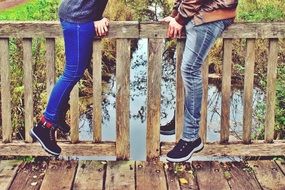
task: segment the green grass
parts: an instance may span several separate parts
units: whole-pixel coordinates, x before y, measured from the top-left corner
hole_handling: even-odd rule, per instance
[[[41,21],[48,20],[57,20],[58,18],[58,9],[59,1],[61,0],[31,0],[26,3],[0,12],[0,20],[15,20],[19,21],[38,20],[43,20]]]

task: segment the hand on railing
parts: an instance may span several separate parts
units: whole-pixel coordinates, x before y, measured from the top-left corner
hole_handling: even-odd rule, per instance
[[[182,32],[183,26],[178,23],[175,19],[176,18],[174,18],[170,16],[163,18],[162,21],[165,22],[169,23],[168,31],[167,32],[167,36],[170,38],[181,38],[182,34]]]
[[[100,36],[104,36],[107,35],[108,31],[109,21],[107,18],[103,18],[103,19],[96,21],[95,22],[95,27],[96,35],[100,37]]]

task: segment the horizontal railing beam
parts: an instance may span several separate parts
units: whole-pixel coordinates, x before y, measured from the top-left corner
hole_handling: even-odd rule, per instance
[[[100,143],[84,142],[80,142],[76,144],[72,144],[69,142],[58,142],[58,144],[62,149],[61,157],[62,156],[116,156],[116,149],[115,142],[104,142]],[[25,143],[22,141],[14,141],[11,143],[0,143],[0,155],[3,156],[51,156],[47,153],[46,153],[38,143]]]
[[[258,157],[265,156],[283,156],[285,155],[285,151],[284,147],[285,145],[285,141],[273,141],[275,142],[270,144],[268,143],[264,143],[264,141],[255,141],[254,140],[252,144],[243,144],[242,141],[238,141],[240,142],[231,142],[228,144],[210,143],[206,143],[203,150],[195,155],[200,156],[243,156],[241,157],[248,156],[254,156]],[[161,154],[164,155],[168,153],[172,148],[174,145],[174,143],[168,142],[164,142],[161,146]]]
[[[59,21],[39,22],[31,22],[33,21],[25,22],[16,22],[6,21],[4,22],[0,22],[0,38],[16,37],[25,38],[41,37],[50,38],[61,37],[62,33]],[[166,38],[167,24],[158,22],[149,22],[127,21],[116,21],[110,23],[110,29],[107,38]],[[236,23],[230,26],[222,35],[223,38],[285,38],[285,22],[272,22],[270,23]]]

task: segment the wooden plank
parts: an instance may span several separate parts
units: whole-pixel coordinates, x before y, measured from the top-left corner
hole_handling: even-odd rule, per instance
[[[130,99],[129,101],[130,95],[130,65],[131,61],[130,48],[130,39],[118,39],[116,42],[117,51],[116,60],[117,58],[116,69],[116,138],[116,150],[117,160],[128,160],[130,156],[130,128],[129,124],[130,110]]]
[[[70,121],[71,127],[71,135],[70,133],[71,141],[72,143],[76,143],[79,142],[79,119],[80,115],[79,108],[79,89],[78,82],[74,87],[72,91],[71,92],[70,109],[70,115],[71,123]]]
[[[32,39],[28,38],[24,39],[23,40],[23,54],[24,74],[24,99],[25,119],[25,141],[30,143],[34,141],[32,138],[29,134],[30,131],[33,126],[33,77],[32,58]]]
[[[201,189],[217,189],[224,190],[228,189],[230,190],[230,188],[224,176],[223,171],[218,162],[213,162],[205,161],[207,162],[202,162],[194,161],[193,164],[197,177],[197,182],[200,190]]]
[[[193,167],[190,162],[186,162],[184,163],[174,163],[176,164],[171,163],[167,163],[168,167],[168,168],[166,171],[166,172],[168,187],[170,189],[176,190],[177,189],[186,190],[190,189],[193,190],[197,190],[199,189],[195,172]],[[178,183],[178,188],[173,184],[177,185],[175,184]],[[170,179],[173,182],[169,182]],[[171,178],[168,177],[171,176]]]
[[[36,163],[24,163],[20,166],[16,176],[11,186],[10,186],[9,190],[17,190],[21,189],[26,190],[38,190],[40,187],[44,178],[47,165],[47,163],[45,162],[40,162]]]
[[[175,190],[180,189],[179,181],[177,175],[175,171],[175,167],[173,163],[168,162],[164,167],[166,176],[166,179],[168,190]]]
[[[207,58],[205,62],[202,66],[202,74],[203,92],[202,100],[201,111],[201,116],[200,127],[200,131],[199,129],[200,136],[203,142],[206,142],[207,138],[207,121],[208,103],[208,77],[209,71],[208,60]]]
[[[18,169],[19,164],[20,166],[21,161],[17,160],[1,160],[0,163],[0,185],[1,189],[6,190],[8,190],[15,176]]]
[[[60,190],[58,189],[65,190],[70,190],[72,187],[73,182],[75,175],[77,166],[77,162],[75,161],[50,161],[44,178],[40,189],[43,190]]]
[[[105,142],[93,144],[92,142],[81,142],[77,144],[72,144],[68,142],[59,142],[58,145],[62,148],[62,152],[61,155],[64,156],[98,156],[115,156],[115,152],[116,148],[114,142]],[[29,144],[22,142],[17,141],[8,144],[2,143],[0,143],[0,155],[3,156],[7,156],[11,155],[16,156],[51,156],[45,152],[39,144],[40,143],[33,143]]]
[[[285,184],[284,175],[277,165],[274,161],[265,160],[263,161],[248,161],[249,166],[253,169],[258,180],[263,189],[267,190],[271,189],[278,190],[284,190],[285,188]]]
[[[227,163],[223,163],[222,166],[224,173],[224,175],[228,181],[229,184],[232,190],[239,190],[243,189],[252,190],[261,190],[261,188],[257,180],[256,179],[254,174],[253,171],[242,162],[231,162]]]
[[[285,176],[285,161],[282,161],[278,160],[276,161],[275,161],[277,165],[278,165],[280,169],[283,173]]]
[[[255,54],[255,40],[253,39],[247,39],[247,52],[246,56],[245,65],[244,94],[244,100],[243,121],[243,142],[247,144],[251,143],[251,128],[252,124],[253,104],[253,92],[254,74]]]
[[[270,39],[269,44],[269,54],[268,58],[267,77],[267,85],[266,102],[266,106],[265,127],[265,141],[269,143],[273,142],[274,135],[275,117],[275,109],[276,89],[277,68],[278,54],[278,39]]]
[[[9,54],[9,39],[0,39],[0,57],[1,77],[1,102],[2,122],[2,141],[6,143],[11,142],[12,140],[12,131],[11,110],[11,100],[10,83],[11,79],[10,75]]]
[[[163,166],[163,163],[161,162],[136,162],[136,190],[144,190],[148,189],[163,190],[167,189],[167,184]]]
[[[74,184],[73,185],[73,190],[102,190],[103,188],[104,179],[105,169],[105,164],[101,162],[95,161],[79,161],[79,163],[76,175]]]
[[[101,124],[102,122],[102,45],[100,40],[95,40],[93,43],[93,116],[92,120],[93,132],[93,138],[94,142],[101,142],[102,138],[102,128]]]
[[[272,144],[267,144],[262,141],[253,141],[252,144],[243,144],[239,141],[240,142],[232,142],[228,144],[210,143],[205,144],[204,149],[200,152],[195,154],[195,155],[202,156],[210,156],[208,155],[215,156],[281,156],[285,155],[285,142],[283,141],[279,141],[275,142]],[[161,155],[166,155],[173,148],[175,144],[173,143],[168,143],[165,142],[161,143]]]
[[[53,38],[62,37],[62,30],[59,22],[51,21],[44,21],[46,22],[41,21],[13,22],[9,21],[0,22],[0,38],[10,37],[27,38],[41,37],[48,38]],[[139,38],[139,23],[136,21],[117,21],[115,22],[110,22],[109,30],[108,34],[108,38]]]
[[[56,76],[55,65],[55,39],[53,38],[47,38],[46,41],[46,60],[47,84],[47,96],[49,97],[50,94],[54,85]]]
[[[106,178],[105,189],[108,190],[118,190],[127,189],[134,190],[135,188],[135,163],[130,161],[118,161],[114,162],[108,162],[106,173]]]
[[[175,127],[176,141],[178,142],[180,139],[182,134],[184,123],[184,97],[185,99],[184,91],[184,87],[182,78],[181,73],[181,69],[183,54],[185,45],[185,41],[183,40],[178,40],[176,50],[176,100],[175,119]]]
[[[229,138],[230,118],[230,106],[231,86],[231,82],[232,54],[232,40],[230,39],[225,39],[224,42],[224,53],[223,58],[222,85],[222,93],[221,114],[221,125],[220,142],[223,143],[228,143]]]
[[[163,39],[159,39],[157,40],[153,39],[149,39],[148,46],[148,66],[147,97],[147,137],[146,144],[147,160],[151,160],[159,157],[160,151],[160,117],[161,95],[161,90],[162,60],[163,48],[164,50],[163,43]]]

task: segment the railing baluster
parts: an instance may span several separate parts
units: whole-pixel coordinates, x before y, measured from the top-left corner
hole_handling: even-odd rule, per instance
[[[117,134],[116,145],[116,152],[117,160],[128,160],[130,156],[130,129],[129,125],[130,107],[130,102],[129,98],[130,94],[130,65],[131,61],[130,54],[130,48],[131,48],[129,39],[117,39],[116,44],[117,57],[116,68],[116,130]]]
[[[1,101],[2,121],[2,131],[3,143],[7,143],[12,141],[12,133],[11,112],[11,104],[10,79],[10,75],[9,54],[9,39],[0,39],[0,55],[1,75]]]
[[[180,138],[183,130],[184,116],[184,87],[181,74],[181,68],[182,60],[185,44],[185,40],[179,40],[177,41],[176,52],[176,102],[175,121],[175,125],[176,141],[179,141]]]
[[[100,40],[95,40],[93,44],[93,119],[92,125],[93,127],[93,138],[94,142],[100,142],[102,139],[101,129],[102,111],[102,61],[102,45]]]
[[[47,38],[46,41],[46,58],[47,64],[46,62],[47,76],[47,96],[48,98],[54,85],[56,76],[55,69],[55,39],[53,38]]]
[[[30,137],[29,132],[33,125],[33,87],[32,83],[33,79],[32,60],[32,39],[30,38],[24,38],[23,41],[23,54],[24,74],[24,95],[25,115],[25,141],[28,142],[32,142],[32,138]]]
[[[230,100],[231,88],[232,60],[232,39],[224,39],[224,50],[223,61],[222,82],[222,93],[221,114],[221,125],[220,142],[223,143],[227,143],[229,139],[230,118]]]
[[[201,69],[202,71],[203,94],[202,98],[201,113],[200,130],[200,136],[204,143],[207,139],[207,118],[208,94],[208,74],[209,72],[208,60],[207,58]]]
[[[147,160],[151,160],[159,157],[160,153],[160,118],[161,96],[161,81],[162,63],[163,45],[164,39],[149,39],[148,48],[148,72],[147,91],[148,89],[147,100],[147,145],[146,149],[147,153]]]
[[[253,103],[253,93],[254,75],[255,55],[255,39],[247,39],[247,51],[245,63],[245,68],[244,89],[244,101],[243,122],[243,142],[248,145],[251,141],[251,134],[253,111],[253,107],[252,109]]]
[[[276,88],[277,67],[278,53],[278,39],[270,39],[269,42],[269,54],[268,58],[267,77],[267,87],[266,102],[266,106],[265,127],[265,141],[269,143],[273,142],[274,135],[275,115],[275,108]]]
[[[33,142],[33,140],[29,134],[30,131],[33,125],[33,78],[33,74],[32,55],[32,39],[30,38],[24,38],[23,41],[23,53],[24,73],[24,94],[25,102],[24,100],[25,108],[25,138],[26,142]]]
[[[80,117],[79,108],[79,88],[78,84],[76,84],[73,89],[71,93],[70,108],[71,132],[71,142],[73,143],[77,143],[79,140],[79,115]]]

